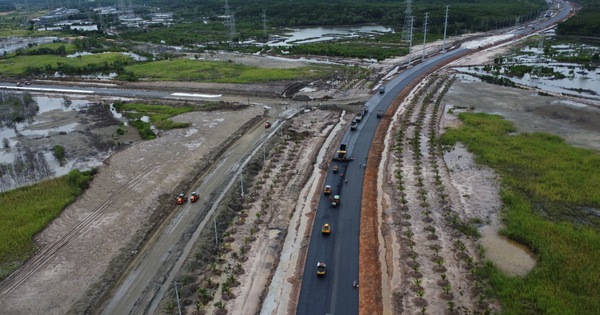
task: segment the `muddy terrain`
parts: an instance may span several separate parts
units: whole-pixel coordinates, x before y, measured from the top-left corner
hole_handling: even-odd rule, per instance
[[[451,80],[453,73],[449,70],[429,78],[399,105],[397,112],[389,113],[390,123],[381,162],[369,164],[367,171],[375,172],[378,217],[380,254],[379,265],[383,268],[381,288],[384,314],[427,312],[433,314],[498,310],[497,302],[480,298],[485,285],[473,277],[470,270],[483,260],[476,239],[456,232],[456,226],[474,219],[496,232],[500,206],[494,173],[474,164],[468,153],[459,149],[443,155],[430,141],[431,137],[458,123],[455,114],[465,109],[500,114],[515,122],[521,130],[557,133],[576,145],[598,148],[599,138],[597,104],[539,95],[534,91],[506,88],[460,79]],[[68,147],[69,159],[85,158],[84,148],[113,150],[114,145],[127,144],[105,161],[89,190],[35,239],[41,251],[21,271],[4,283],[0,295],[0,308],[11,314],[65,314],[93,288],[105,289],[116,274],[107,270],[115,259],[123,259],[123,264],[137,253],[142,243],[172,209],[163,207],[184,182],[189,182],[192,170],[234,136],[239,137],[240,127],[265,114],[266,107],[305,106],[308,102],[281,98],[288,85],[264,85],[252,101],[246,100],[251,91],[241,91],[237,97],[238,104],[261,102],[256,106],[245,106],[236,111],[195,112],[182,115],[173,119],[192,123],[190,128],[165,132],[157,139],[140,143],[128,129],[126,138],[115,137],[116,125],[103,106],[76,113],[66,111],[49,113],[52,121],[90,122],[79,131],[32,140],[30,146],[40,149],[58,143]],[[324,106],[333,110],[317,110],[300,114],[290,122],[288,145],[267,160],[254,180],[255,188],[228,232],[218,270],[191,270],[183,299],[185,313],[251,313],[280,314],[293,313],[303,264],[301,252],[307,245],[306,231],[310,230],[314,199],[320,196],[322,171],[320,167],[331,153],[327,148],[336,146],[336,140],[347,125],[347,120],[336,106]],[[298,92],[314,99],[324,98],[325,105],[340,105],[351,110],[360,108],[371,87],[359,81],[329,92],[327,85],[302,87]],[[176,313],[175,292],[169,291],[157,313]],[[394,67],[391,63],[374,72],[381,78]],[[487,61],[495,55],[486,52],[486,58],[470,58],[469,63]],[[206,86],[181,84],[191,91],[210,89]],[[80,136],[90,134],[96,142],[84,142]],[[532,265],[524,265],[514,273],[525,273]],[[274,196],[283,196],[286,201],[274,200]],[[164,83],[151,83],[164,88]],[[96,144],[112,144],[100,148]],[[178,83],[168,83],[178,89]]]

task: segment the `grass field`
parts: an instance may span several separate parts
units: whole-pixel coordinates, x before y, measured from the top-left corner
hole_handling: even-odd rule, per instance
[[[81,173],[77,171],[72,171],[67,175],[60,178],[52,179],[33,185],[16,189],[6,192],[0,193],[0,202],[2,206],[0,212],[0,279],[4,279],[31,255],[34,249],[33,237],[42,230],[55,218],[61,213],[64,208],[75,200],[87,186],[94,172]]]
[[[506,226],[501,233],[528,246],[537,254],[537,266],[524,277],[508,277],[488,262],[481,272],[490,279],[496,295],[501,300],[504,314],[597,314],[600,309],[600,222],[596,214],[600,205],[600,154],[595,151],[572,147],[556,136],[545,134],[515,134],[515,126],[498,116],[483,114],[461,113],[460,117],[464,123],[463,128],[447,131],[441,138],[443,145],[451,145],[458,141],[465,144],[476,157],[476,161],[493,167],[503,177],[501,194],[504,205],[504,221]]]
[[[185,128],[189,126],[189,123],[180,123],[172,121],[169,118],[180,114],[193,111],[199,109],[191,106],[176,107],[164,105],[156,105],[140,103],[124,103],[118,102],[114,104],[115,109],[129,119],[132,124],[138,131],[143,139],[147,140],[154,139],[156,136],[150,127],[152,123],[156,128],[164,130],[179,128]],[[148,117],[149,122],[141,120],[144,117]]]
[[[113,64],[116,62],[132,62],[132,58],[117,52],[105,53],[89,55],[74,58],[70,58],[52,55],[44,55],[18,56],[0,60],[0,74],[3,76],[22,76],[26,75],[28,69],[41,69],[45,71],[49,71],[58,70],[60,65],[65,65],[70,67],[84,70],[92,65],[101,66]]]
[[[133,72],[138,78],[147,78],[159,81],[191,81],[208,82],[231,83],[246,83],[298,79],[311,79],[325,76],[329,74],[333,71],[334,67],[328,66],[309,66],[291,69],[265,68],[252,67],[231,62],[225,62],[185,59],[176,59],[174,60],[165,60],[136,64],[125,67],[126,71]]]

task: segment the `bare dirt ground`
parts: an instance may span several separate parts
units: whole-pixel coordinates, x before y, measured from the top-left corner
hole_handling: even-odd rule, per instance
[[[0,308],[9,314],[65,314],[79,298],[79,294],[83,293],[95,283],[105,271],[112,259],[134,241],[139,242],[149,227],[157,223],[150,220],[162,216],[155,213],[159,204],[159,197],[173,195],[173,191],[203,157],[216,148],[248,120],[263,113],[263,108],[251,107],[237,111],[211,112],[195,112],[180,116],[176,120],[189,122],[193,125],[189,129],[165,132],[162,137],[152,141],[138,143],[112,156],[99,171],[88,191],[82,196],[35,239],[41,250],[15,277],[6,282],[0,301]]]
[[[456,82],[450,87],[442,76],[434,76],[422,85],[423,93],[414,92],[393,116],[382,161],[377,176],[381,256],[383,314],[425,312],[431,314],[499,310],[494,301],[480,298],[484,284],[475,279],[469,270],[482,259],[476,241],[456,232],[455,226],[472,218],[492,218],[500,207],[494,173],[474,164],[466,152],[458,151],[442,156],[429,141],[429,136],[457,123],[455,117],[446,114],[449,107],[464,107],[507,115],[521,126],[541,131],[555,131],[557,123],[567,140],[593,146],[599,144],[595,107],[574,106],[560,98],[541,97],[530,91],[509,89],[473,82]],[[0,296],[0,308],[6,314],[65,314],[102,276],[111,260],[124,252],[137,250],[131,244],[139,244],[162,214],[157,213],[161,196],[168,199],[177,185],[189,175],[189,169],[252,118],[263,113],[263,108],[251,107],[238,111],[197,112],[180,116],[176,119],[193,123],[191,128],[166,132],[157,140],[138,143],[112,156],[101,169],[89,190],[36,238],[41,250],[18,276],[18,282],[6,281]],[[261,311],[266,314],[293,314],[299,281],[298,252],[307,246],[305,232],[310,230],[312,203],[320,194],[320,165],[329,154],[326,149],[335,139],[344,125],[337,112],[312,111],[296,118],[291,122],[294,138],[280,148],[280,152],[269,159],[255,182],[256,192],[245,204],[243,214],[237,218],[226,240],[229,249],[223,256],[219,274],[200,271],[185,300],[185,312],[251,314]],[[334,105],[338,99],[348,103],[362,101],[372,85],[352,84],[337,93],[323,88],[306,89],[301,93],[316,99],[328,95],[334,98],[323,102]],[[242,104],[246,95],[269,99],[274,103],[285,104],[280,97],[290,85],[282,84],[243,87],[238,99]],[[164,87],[168,85],[193,91],[221,91],[223,86],[210,86],[187,83],[161,83],[140,83],[139,87]],[[474,64],[490,61],[496,53],[485,52],[464,62]],[[374,67],[379,76],[388,73],[400,59]],[[224,303],[202,305],[199,290],[206,287],[211,301]],[[403,129],[402,151],[393,150],[396,133]],[[442,105],[435,113],[433,101],[439,99]],[[163,307],[160,312],[170,313],[176,310]],[[450,88],[445,96],[437,91]],[[223,283],[228,283],[230,289],[223,291]],[[428,102],[425,97],[429,92],[433,97]],[[273,198],[282,195],[290,201]],[[239,90],[238,85],[226,89]],[[414,110],[408,109],[414,100]]]

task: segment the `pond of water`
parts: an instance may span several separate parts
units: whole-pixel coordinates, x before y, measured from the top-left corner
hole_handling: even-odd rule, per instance
[[[18,123],[11,127],[6,126],[0,127],[0,138],[2,142],[0,149],[0,167],[2,171],[0,175],[0,192],[29,184],[51,177],[64,175],[74,168],[81,169],[87,169],[101,164],[103,157],[88,157],[69,160],[62,166],[53,155],[51,148],[53,143],[51,136],[59,134],[68,134],[82,128],[80,124],[72,119],[67,119],[56,112],[80,111],[93,104],[85,100],[71,100],[59,97],[38,96],[33,98],[36,102],[39,109],[37,114],[31,121]],[[42,139],[45,144],[43,148],[27,148],[27,143],[32,139]],[[24,174],[22,169],[27,169]],[[26,167],[19,166],[24,164]]]
[[[362,36],[370,36],[378,34],[395,32],[392,28],[381,26],[350,26],[346,27],[340,26],[333,26],[329,27],[316,27],[291,29],[282,36],[278,37],[274,40],[270,41],[267,45],[272,46],[289,46],[293,44],[299,44],[325,41],[342,38],[354,38]]]
[[[498,73],[493,69],[484,69],[484,67],[457,67],[456,70],[462,73],[474,75],[497,75],[508,79],[520,85],[536,88],[545,91],[560,94],[570,95],[590,99],[600,100],[600,69],[579,64],[558,62],[543,55],[543,52],[538,48],[531,47],[522,49],[519,54],[506,57],[507,62],[502,65]],[[544,76],[536,75],[535,72],[529,73],[525,73],[523,77],[507,76],[507,66],[522,65],[530,66],[541,69],[541,67],[550,68],[557,75],[549,76]],[[583,51],[589,53],[595,53],[600,52],[600,48],[591,46],[576,46],[570,45],[558,44],[551,47],[558,54],[574,56]]]

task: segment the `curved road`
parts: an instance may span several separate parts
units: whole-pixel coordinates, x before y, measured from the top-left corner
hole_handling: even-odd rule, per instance
[[[302,281],[302,285],[296,313],[302,315],[329,314],[358,314],[358,290],[352,287],[352,282],[358,279],[359,242],[360,215],[364,173],[364,164],[379,121],[375,114],[378,109],[386,112],[391,103],[403,89],[422,74],[459,55],[471,51],[468,49],[461,48],[432,57],[402,73],[386,84],[386,93],[373,95],[366,104],[368,111],[356,131],[348,130],[341,141],[348,145],[348,155],[354,157],[354,161],[345,163],[333,161],[329,169],[325,184],[332,185],[332,195],[339,194],[342,200],[338,207],[332,208],[327,196],[321,198],[316,214]],[[517,30],[512,33],[519,38],[536,30],[544,29],[568,17],[571,9],[561,0],[561,11],[552,17],[541,20],[537,23]],[[316,277],[316,262],[326,262],[328,271],[324,277]],[[331,235],[325,236],[321,235],[321,227],[328,222],[332,230]],[[340,169],[337,175],[331,171],[334,164],[338,164]],[[341,173],[348,179],[348,183],[344,183]]]

